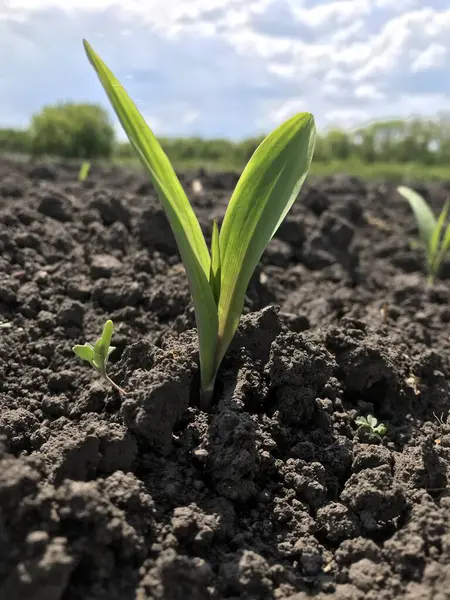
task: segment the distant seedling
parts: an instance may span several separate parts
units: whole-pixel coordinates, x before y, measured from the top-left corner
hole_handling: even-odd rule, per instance
[[[80,167],[78,174],[78,181],[80,182],[84,182],[87,178],[89,174],[91,166],[91,162],[89,161],[83,161],[83,162]]]
[[[104,326],[102,336],[98,339],[94,345],[87,343],[83,345],[76,345],[72,348],[76,355],[82,359],[90,363],[93,368],[112,386],[122,395],[126,395],[126,392],[114,382],[111,380],[106,371],[108,359],[111,353],[116,349],[114,346],[110,346],[113,330],[113,323],[111,320],[107,320]]]
[[[362,417],[364,416],[358,417],[354,422],[361,427],[368,428],[374,433],[380,436],[384,436],[387,431],[387,427],[382,423],[378,423],[377,418],[369,414],[367,417]]]
[[[315,124],[311,113],[300,113],[290,118],[266,137],[254,152],[240,178],[230,200],[220,231],[217,222],[213,223],[211,254],[208,249],[199,223],[172,165],[151,130],[119,81],[85,40],[85,51],[133,147],[149,174],[168,217],[188,277],[195,313],[199,341],[201,401],[204,409],[210,406],[217,371],[239,324],[248,285],[261,256],[297,197],[309,171],[315,144]]]
[[[442,265],[450,249],[450,223],[448,223],[444,233],[444,230],[450,208],[450,200],[447,200],[438,219],[437,219],[423,197],[411,188],[404,186],[399,186],[396,190],[408,201],[415,216],[419,232],[419,236],[418,245],[424,250],[426,257],[426,263],[428,274],[428,283],[432,284],[439,274]]]

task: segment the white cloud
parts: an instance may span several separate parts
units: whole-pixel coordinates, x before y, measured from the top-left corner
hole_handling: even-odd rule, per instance
[[[297,112],[307,111],[308,109],[305,101],[300,99],[295,99],[287,101],[274,110],[268,115],[268,119],[271,123],[271,125],[281,122],[288,118]]]
[[[326,116],[327,125],[334,126],[338,126],[346,128],[350,128],[357,122],[361,123],[370,120],[370,112],[363,109],[359,109],[355,110],[342,108],[343,109],[338,109],[329,111]]]
[[[422,71],[435,68],[442,67],[444,66],[449,53],[448,49],[443,44],[431,43],[424,51],[419,54],[412,64],[411,69],[414,72]]]
[[[385,96],[373,85],[360,85],[356,87],[355,92],[355,97],[359,98],[371,100],[377,99],[381,99]]]
[[[199,115],[198,111],[192,110],[187,110],[182,116],[182,122],[185,124],[189,124],[193,123],[197,121],[200,115]]]
[[[140,109],[147,116],[158,133],[169,135],[199,134],[238,137],[256,134],[266,130],[298,110],[312,110],[319,125],[338,124],[350,125],[362,120],[437,111],[450,105],[450,9],[446,0],[333,0],[103,0],[0,0],[0,56],[10,57],[0,62],[0,124],[25,125],[30,115],[44,104],[66,99],[107,103],[105,96],[82,50],[81,39],[85,36],[124,84]]]

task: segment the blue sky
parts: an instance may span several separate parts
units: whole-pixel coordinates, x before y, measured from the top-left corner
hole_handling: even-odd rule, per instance
[[[352,127],[372,120],[399,116],[430,115],[450,109],[450,0],[57,0],[0,0],[0,126],[27,126],[31,115],[45,104],[66,100],[98,102],[109,108],[105,95],[83,51],[82,38],[86,38],[123,83],[156,134],[221,136],[235,139],[266,132],[297,111],[313,111],[319,128],[334,126]]]

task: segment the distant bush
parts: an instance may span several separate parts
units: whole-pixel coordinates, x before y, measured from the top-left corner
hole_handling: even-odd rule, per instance
[[[81,158],[85,159],[108,158],[112,156],[114,149],[114,130],[107,113],[101,106],[86,104],[63,103],[58,105],[45,107],[37,114],[32,117],[30,132],[31,140],[30,149],[32,156],[53,155],[68,158]]]
[[[174,165],[205,164],[220,164],[224,168],[240,168],[247,160],[248,149],[253,142],[240,144],[224,139],[204,139],[197,137],[171,138],[158,137],[158,140],[170,160]],[[115,154],[118,158],[123,159],[135,158],[136,155],[131,145],[127,142],[116,144]]]
[[[132,146],[129,142],[118,142],[115,147],[114,154],[117,158],[124,159],[136,158],[136,154]]]
[[[242,141],[238,143],[238,149],[244,163],[247,163],[257,148],[262,142],[265,136],[261,136],[259,137],[249,138]]]
[[[334,129],[318,132],[312,166],[312,173],[331,173],[335,169],[370,175],[388,176],[402,181],[423,172],[428,178],[440,178],[450,171],[450,114],[443,113],[432,119],[404,119],[374,122],[356,129]],[[43,154],[85,160],[100,158],[112,158],[127,162],[136,162],[136,155],[129,142],[114,140],[114,130],[104,109],[96,105],[69,103],[46,107],[38,114],[34,116],[29,130],[0,129],[0,152],[39,155]],[[224,139],[205,139],[198,137],[168,138],[157,136],[170,160],[178,170],[202,168],[220,170],[242,170],[263,138],[258,137],[235,141]]]
[[[0,152],[6,152],[25,154],[30,152],[30,143],[31,141],[29,132],[26,130],[22,130],[7,128],[3,129],[0,129]]]

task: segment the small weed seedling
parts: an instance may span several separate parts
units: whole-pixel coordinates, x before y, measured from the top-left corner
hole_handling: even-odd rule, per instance
[[[385,435],[387,431],[387,427],[383,424],[378,422],[377,418],[369,414],[366,418],[362,416],[357,418],[355,422],[357,424],[361,427],[369,428],[372,432],[377,434],[381,436]]]
[[[289,119],[269,134],[258,147],[245,168],[231,197],[220,231],[217,222],[213,223],[212,245],[209,251],[197,218],[171,163],[153,133],[119,81],[87,42],[83,41],[85,51],[135,151],[148,172],[164,208],[176,240],[189,282],[194,308],[199,341],[201,399],[203,409],[208,409],[211,402],[217,370],[236,331],[242,313],[247,287],[262,254],[297,197],[309,170],[314,150],[316,133],[313,115],[309,113],[299,113]]]
[[[397,189],[400,194],[408,201],[415,216],[419,232],[419,236],[418,245],[425,251],[428,276],[428,283],[432,284],[439,273],[442,264],[446,256],[450,249],[450,222],[444,230],[450,207],[450,200],[446,202],[437,220],[431,209],[423,197],[415,191],[408,187],[400,185]]]
[[[79,182],[84,182],[87,178],[88,177],[91,166],[91,165],[90,161],[83,161],[83,162],[80,167],[77,178]]]
[[[72,348],[76,355],[82,359],[90,363],[102,377],[122,395],[126,395],[126,392],[110,379],[106,371],[108,359],[111,353],[115,350],[115,346],[110,346],[113,330],[113,323],[111,320],[107,320],[104,326],[102,336],[98,339],[94,345],[87,343],[83,345],[76,345]]]

